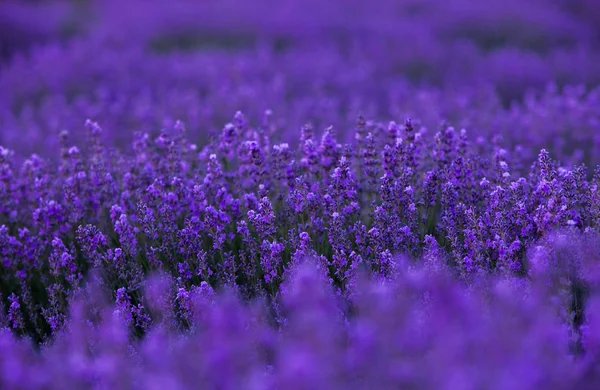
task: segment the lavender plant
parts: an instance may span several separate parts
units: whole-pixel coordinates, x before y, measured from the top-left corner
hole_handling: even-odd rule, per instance
[[[466,133],[447,126],[431,136],[408,120],[403,126],[392,123],[388,126],[358,118],[356,143],[339,144],[332,129],[327,129],[318,145],[306,127],[296,153],[286,144],[279,144],[260,127],[252,127],[240,112],[202,151],[188,141],[181,122],[152,140],[148,134],[137,134],[132,156],[101,145],[101,128],[95,122],[87,122],[88,153],[68,144],[68,135],[63,134],[60,162],[54,163],[34,156],[18,165],[12,152],[2,149],[3,208],[2,212],[3,268],[2,294],[11,313],[18,310],[18,299],[30,289],[41,292],[30,296],[34,310],[30,319],[13,320],[14,328],[43,340],[50,335],[54,317],[67,314],[66,298],[82,287],[82,278],[91,270],[100,271],[106,284],[136,311],[146,276],[158,270],[175,277],[179,288],[187,289],[205,282],[216,288],[227,286],[247,297],[276,297],[289,268],[303,255],[319,259],[338,294],[347,295],[356,269],[364,267],[385,280],[397,274],[394,258],[405,256],[417,264],[428,248],[436,247],[447,256],[447,261],[465,282],[484,272],[523,276],[529,272],[526,249],[559,228],[591,233],[598,229],[595,207],[596,175],[590,177],[584,166],[560,167],[544,149],[530,169],[512,170],[511,166],[526,167],[526,159],[495,146],[473,144]]]

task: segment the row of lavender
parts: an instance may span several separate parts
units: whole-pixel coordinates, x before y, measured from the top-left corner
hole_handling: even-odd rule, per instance
[[[187,37],[184,47],[196,43],[215,44],[238,48],[258,38],[268,36],[292,43],[314,38],[335,39],[358,33],[375,34],[385,38],[395,37],[406,45],[413,47],[415,38],[432,51],[439,51],[440,43],[451,44],[461,40],[470,41],[483,50],[492,50],[506,46],[542,53],[559,49],[571,49],[579,45],[588,46],[598,39],[598,5],[592,0],[493,0],[484,5],[472,0],[405,0],[399,1],[375,0],[367,4],[358,0],[322,3],[314,0],[277,2],[266,0],[257,0],[250,4],[239,0],[206,1],[200,4],[183,0],[168,1],[160,0],[143,1],[128,0],[127,4],[113,0],[52,0],[44,2],[9,0],[0,5],[1,31],[17,32],[5,37],[1,53],[10,57],[23,50],[39,44],[67,40],[75,36],[109,36],[114,40],[147,44],[152,41]]]
[[[599,296],[595,292],[587,304],[586,325],[577,332],[565,325],[570,298],[568,286],[557,282],[569,272],[546,272],[539,266],[531,284],[522,280],[481,278],[471,287],[463,287],[439,268],[434,257],[425,257],[424,266],[404,268],[389,282],[373,281],[364,273],[357,278],[351,307],[335,293],[327,279],[327,266],[309,261],[294,268],[281,290],[280,310],[286,321],[276,326],[264,300],[242,304],[232,289],[218,295],[205,283],[191,291],[173,288],[174,279],[164,275],[155,277],[146,286],[149,307],[155,322],[143,342],[131,342],[127,327],[132,321],[143,322],[142,318],[131,318],[131,304],[118,292],[116,306],[109,305],[103,293],[99,274],[95,274],[86,288],[78,291],[70,310],[69,322],[53,343],[36,352],[26,343],[16,339],[7,331],[0,331],[0,384],[6,389],[255,389],[499,389],[595,389],[599,384],[598,359],[600,315]],[[597,248],[597,237],[586,235],[585,239],[568,233],[553,237],[561,243],[551,248],[547,257],[555,266],[563,251]],[[184,318],[190,326],[184,334],[174,329],[177,318]]]
[[[34,155],[20,164],[10,150],[2,148],[0,206],[1,290],[5,327],[17,337],[25,336],[48,353],[63,353],[58,340],[75,343],[70,375],[53,366],[53,359],[34,357],[5,334],[6,348],[16,348],[48,370],[39,381],[74,376],[83,381],[126,380],[136,370],[147,370],[185,389],[184,380],[197,380],[178,363],[197,354],[211,381],[256,381],[259,389],[272,379],[283,387],[288,379],[302,388],[346,386],[346,380],[356,380],[355,386],[391,386],[416,381],[416,387],[440,385],[425,369],[434,361],[457,364],[439,372],[446,386],[481,386],[478,381],[492,381],[501,388],[513,387],[502,380],[532,380],[519,384],[531,389],[560,380],[568,387],[577,381],[595,381],[595,307],[600,173],[581,165],[561,166],[543,149],[532,164],[522,147],[510,152],[501,148],[501,136],[490,142],[445,125],[433,133],[413,122],[384,124],[357,119],[352,143],[339,142],[331,126],[318,138],[312,126],[304,126],[296,146],[278,142],[268,114],[260,126],[251,126],[240,112],[203,149],[190,142],[180,121],[154,138],[138,132],[130,154],[103,146],[100,126],[93,122],[86,123],[86,145],[72,146],[67,132],[61,133],[59,163]],[[102,306],[88,322],[71,313],[89,288],[91,275],[116,306],[119,320],[100,325]],[[232,290],[243,303],[259,299],[266,322],[247,328],[257,320],[232,301],[194,312],[195,304],[214,289]],[[316,288],[313,284],[290,298],[285,284],[307,260],[315,264],[329,292],[311,300]],[[147,355],[127,371],[118,359],[129,360],[136,348],[175,348],[173,356],[167,354],[168,372],[152,368],[166,362]],[[500,373],[469,374],[470,366],[485,353],[500,359],[488,368]],[[388,298],[372,297],[362,302],[361,275],[383,290]],[[29,371],[12,372],[14,361],[4,360],[5,380],[21,381]],[[169,281],[166,286],[147,284],[148,277],[158,271]],[[249,352],[267,354],[251,365],[241,357]],[[371,352],[373,360],[354,362],[352,348],[362,348],[355,358]],[[275,356],[290,363],[267,372]],[[162,332],[187,336],[173,345]],[[493,289],[489,275],[500,276],[499,292]],[[109,340],[121,334],[122,345],[116,351]],[[336,311],[323,305],[322,299],[338,302]],[[460,360],[466,344],[475,350]],[[489,337],[499,343],[488,346],[479,344]],[[214,363],[223,373],[211,378]],[[525,371],[515,377],[513,364]],[[335,356],[351,359],[348,367]],[[343,374],[346,370],[356,372],[357,378]],[[299,384],[301,378],[319,383]],[[418,290],[406,296],[406,288]]]
[[[272,110],[280,128],[297,129],[308,120],[320,127],[332,125],[347,129],[359,114],[388,121],[409,116],[419,118],[427,127],[436,127],[440,121],[450,119],[455,126],[513,136],[513,127],[537,141],[526,142],[523,136],[515,143],[529,143],[534,149],[547,148],[562,158],[560,147],[555,150],[544,143],[577,133],[576,148],[592,143],[598,116],[597,93],[584,93],[599,82],[595,65],[598,61],[597,32],[585,17],[593,17],[593,2],[581,0],[564,3],[558,0],[498,1],[482,7],[470,0],[411,2],[374,1],[367,8],[362,1],[344,2],[344,8],[333,2],[325,9],[312,3],[292,1],[276,6],[267,1],[253,2],[250,10],[239,1],[209,2],[200,7],[191,2],[156,1],[130,9],[144,8],[144,12],[130,12],[117,2],[62,2],[39,10],[43,20],[34,23],[25,16],[32,14],[18,2],[0,5],[0,25],[18,24],[26,31],[39,27],[47,35],[52,19],[66,30],[71,22],[80,25],[74,38],[65,42],[59,40],[16,55],[0,65],[0,144],[26,155],[55,149],[58,131],[77,128],[88,118],[102,122],[112,144],[121,145],[131,143],[130,128],[151,131],[172,125],[176,118],[185,122],[194,141],[203,138],[208,130],[216,131],[239,109],[258,122],[267,108]],[[521,99],[529,87],[539,91],[550,81],[561,87],[567,84],[581,84],[579,91],[539,95],[514,109],[505,107],[514,99]],[[272,13],[278,17],[257,23],[247,15]],[[81,143],[79,130],[71,135]],[[579,3],[580,11],[566,11]]]
[[[521,102],[507,107],[499,97],[494,79],[492,85],[468,84],[455,88],[416,87],[366,58],[360,56],[351,61],[332,50],[297,50],[285,56],[275,54],[267,47],[236,56],[220,53],[175,54],[165,57],[151,55],[139,48],[107,48],[104,43],[79,42],[67,49],[47,47],[28,60],[17,60],[0,71],[0,144],[15,150],[21,157],[35,152],[44,157],[55,157],[60,130],[71,129],[73,142],[84,143],[84,133],[79,130],[86,119],[100,121],[106,130],[102,140],[109,145],[127,149],[133,140],[131,129],[148,132],[155,136],[161,128],[173,126],[176,119],[186,124],[190,140],[203,144],[229,120],[233,111],[241,110],[256,123],[262,123],[267,109],[271,126],[277,127],[277,137],[291,144],[297,143],[297,130],[308,121],[321,128],[333,125],[340,129],[340,140],[348,141],[353,133],[342,129],[352,128],[358,115],[386,120],[409,117],[419,118],[421,125],[435,130],[443,120],[449,120],[458,128],[467,128],[473,136],[488,138],[501,134],[503,147],[510,149],[520,146],[529,149],[529,158],[533,160],[541,148],[545,148],[566,164],[585,162],[591,165],[599,163],[596,151],[600,142],[596,129],[600,121],[598,90],[581,86],[560,88],[555,84],[527,95]],[[510,76],[506,79],[520,85],[527,85],[529,81]],[[553,79],[534,68],[532,73],[541,80]],[[568,63],[594,64],[589,60],[569,58]],[[522,74],[523,63],[511,60],[512,66]],[[566,69],[575,74],[581,73],[569,65]],[[500,64],[498,69],[511,69]]]

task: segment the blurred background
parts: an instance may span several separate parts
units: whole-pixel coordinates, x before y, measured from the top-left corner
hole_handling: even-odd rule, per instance
[[[343,1],[291,0],[280,1],[268,0],[241,1],[233,0],[4,0],[0,6],[0,52],[4,61],[29,53],[42,45],[66,43],[74,39],[101,39],[124,45],[138,45],[157,53],[219,49],[229,51],[249,49],[266,42],[276,51],[282,53],[306,45],[330,45],[343,52],[357,50],[380,59],[387,58],[389,67],[411,79],[441,82],[451,75],[464,77],[471,73],[477,62],[493,62],[494,58],[511,52],[514,57],[547,67],[564,81],[591,81],[592,74],[569,74],[560,63],[561,56],[574,55],[574,63],[597,51],[600,35],[600,3],[594,0],[492,0],[484,3],[473,0],[347,0]],[[463,72],[452,67],[457,62],[462,63]],[[412,56],[412,62],[401,59]]]
[[[526,127],[513,143],[534,142],[536,128],[549,128],[536,145],[562,131],[585,144],[597,133],[598,111],[594,89],[600,82],[600,1],[592,0],[385,0],[282,0],[143,0],[4,0],[0,5],[0,143],[27,153],[56,146],[56,134],[65,127],[76,134],[88,117],[98,121],[107,130],[107,141],[126,146],[133,130],[153,132],[180,118],[198,143],[220,129],[239,109],[259,125],[265,120],[265,112],[272,112],[271,124],[282,129],[297,129],[307,120],[318,126],[333,124],[343,129],[352,126],[358,114],[385,120],[417,115],[425,126],[435,127],[444,119],[485,134],[516,126]],[[556,118],[558,106],[565,106],[564,117]],[[569,132],[574,127],[582,129],[575,136]],[[573,99],[587,103],[572,105]]]

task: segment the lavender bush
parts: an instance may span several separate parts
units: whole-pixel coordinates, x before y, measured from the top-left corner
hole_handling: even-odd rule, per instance
[[[46,14],[38,3],[12,2],[0,5],[0,20],[30,33],[3,45],[0,68],[0,306],[0,389],[193,389],[540,389],[592,389],[598,387],[600,262],[600,115],[598,73],[593,64],[600,54],[592,2],[543,0],[494,2],[485,10],[472,1],[378,2],[366,6],[360,1],[328,5],[315,14],[316,3],[258,1],[250,8],[236,1],[197,3],[155,1],[144,3],[144,12],[129,13],[113,1],[55,2]],[[44,14],[44,24],[23,20],[27,12]],[[249,15],[270,12],[270,16],[257,23]]]

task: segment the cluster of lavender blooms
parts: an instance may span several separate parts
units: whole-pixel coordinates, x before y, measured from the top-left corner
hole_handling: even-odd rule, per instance
[[[107,304],[97,279],[92,279],[85,289],[79,291],[71,306],[68,323],[52,345],[43,346],[38,353],[6,331],[0,331],[0,382],[5,389],[88,388],[99,389],[324,389],[574,389],[594,389],[600,380],[597,370],[598,333],[598,294],[590,300],[585,335],[582,339],[587,352],[586,358],[574,358],[567,329],[558,316],[562,294],[557,278],[569,274],[564,272],[549,272],[542,266],[536,267],[537,273],[531,285],[515,279],[479,279],[478,284],[467,288],[458,284],[443,271],[433,257],[426,257],[422,267],[404,267],[391,281],[373,281],[363,273],[357,280],[352,309],[338,299],[327,279],[327,269],[309,261],[295,267],[282,287],[281,312],[285,314],[285,321],[276,327],[263,301],[242,303],[231,289],[217,295],[205,282],[190,292],[181,287],[173,294],[172,283],[178,283],[165,275],[157,276],[146,285],[149,306],[157,323],[142,342],[130,342],[127,325],[141,319],[130,314],[126,293],[119,289],[116,308]],[[184,334],[172,330],[175,317],[185,318],[190,327]],[[543,256],[552,263],[561,256],[547,252]]]
[[[329,2],[289,0],[284,2],[223,0],[202,2],[128,0],[133,13],[116,0],[56,0],[51,3],[7,1],[0,8],[0,389],[399,389],[594,389],[600,386],[600,74],[595,65],[600,58],[599,8],[595,0],[502,0],[481,5],[472,0],[389,0]]]
[[[45,373],[31,382],[33,388],[61,382],[126,388],[128,382],[147,389],[148,381],[172,388],[189,388],[194,381],[208,381],[208,388],[296,388],[398,387],[447,388],[564,388],[596,382],[596,301],[600,171],[560,165],[543,149],[530,167],[527,156],[500,148],[500,136],[487,143],[446,125],[433,133],[409,120],[402,124],[357,120],[352,142],[340,143],[332,127],[325,128],[319,138],[311,125],[303,126],[296,146],[278,142],[276,129],[267,122],[253,127],[240,112],[202,149],[188,140],[181,121],[154,138],[138,132],[130,154],[102,145],[100,125],[86,122],[86,145],[71,145],[68,132],[60,133],[60,157],[57,162],[34,155],[17,164],[14,152],[2,147],[0,231],[3,344],[19,358],[2,362],[7,388],[31,377],[26,366]],[[112,307],[89,298],[91,285],[104,292]],[[59,364],[55,354],[69,357],[68,365]],[[85,317],[84,305],[92,305],[90,318]],[[170,351],[157,359],[156,350]],[[40,346],[36,353],[26,343]]]

